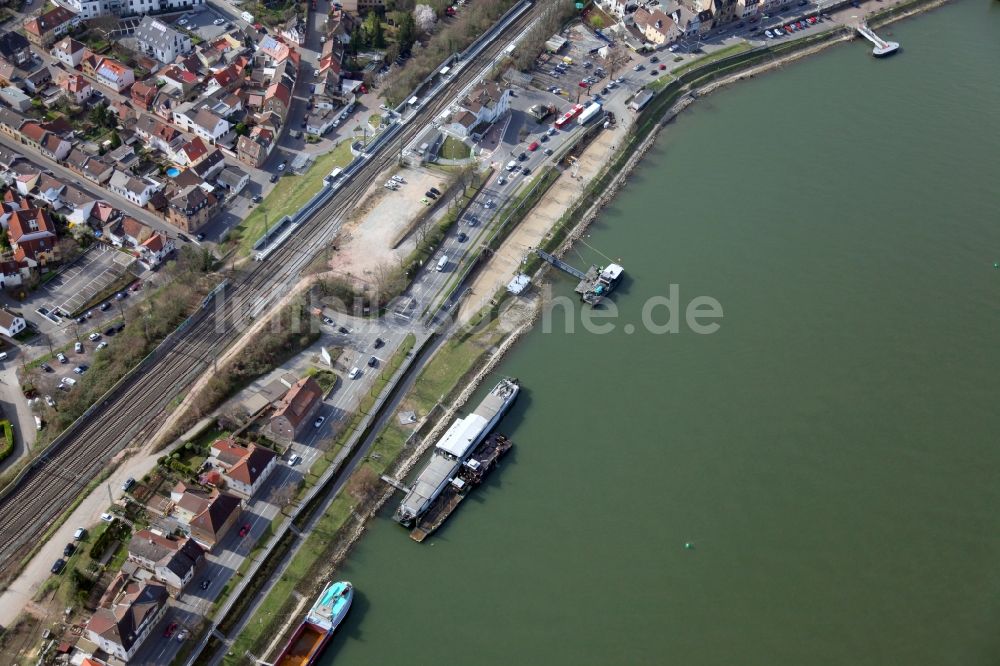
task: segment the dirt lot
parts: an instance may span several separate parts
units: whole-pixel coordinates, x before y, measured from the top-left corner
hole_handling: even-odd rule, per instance
[[[376,272],[380,266],[395,265],[412,251],[416,244],[416,234],[411,234],[394,249],[393,245],[407,229],[416,215],[425,211],[421,200],[432,185],[443,192],[445,188],[445,174],[426,169],[404,168],[395,173],[406,181],[394,192],[380,186],[391,174],[385,173],[378,182],[378,186],[361,204],[355,214],[344,226],[338,239],[338,250],[331,262],[331,269],[340,275],[368,281]]]

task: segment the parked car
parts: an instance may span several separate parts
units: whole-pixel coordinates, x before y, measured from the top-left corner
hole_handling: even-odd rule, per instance
[[[74,349],[76,353],[82,353],[84,352],[84,348],[81,342],[76,342],[74,345]]]
[[[110,522],[114,521],[115,517],[113,514],[106,512],[101,514],[100,518],[102,521],[110,523]]]
[[[63,377],[60,383],[65,386],[72,387],[78,381],[70,377]]]
[[[100,334],[96,332],[92,332],[88,337],[90,341],[95,341],[99,340],[101,336]]]
[[[46,363],[42,363],[40,367],[43,371],[47,373],[51,373],[54,372],[53,368],[49,365]]]
[[[441,194],[441,191],[434,187],[430,187],[429,190],[431,192],[438,196],[442,195]]]
[[[358,367],[354,367],[350,370],[349,374],[349,378],[353,380],[353,379],[357,379],[360,375],[360,370]]]
[[[253,196],[252,201],[254,203],[260,203],[263,199],[263,198],[260,194]]]
[[[65,545],[63,553],[64,557],[70,557],[74,553],[76,548],[74,544],[71,542]]]
[[[171,622],[167,627],[164,632],[163,637],[168,638],[172,637],[174,633],[177,628],[178,624],[177,622]]]
[[[106,301],[107,302],[102,303],[99,309],[102,311],[106,311],[110,309],[111,307],[111,303]]]
[[[332,325],[331,326],[335,323],[333,319],[327,316],[323,316],[323,322],[328,325]]]
[[[464,232],[460,232],[457,237],[458,242],[465,242],[468,238],[467,234]]]
[[[51,573],[57,575],[61,573],[65,567],[66,563],[61,557],[55,561],[50,569]]]
[[[434,193],[429,190],[425,193],[425,197],[429,198],[430,199],[435,199],[438,197]]]
[[[279,179],[279,175],[277,174],[272,174],[269,179],[270,184],[271,183],[275,183]]]
[[[251,523],[246,523],[239,529],[239,535],[242,539],[242,537],[246,537],[249,533],[251,529]]]
[[[539,142],[535,141],[533,141],[528,147],[528,151],[532,151],[532,152],[536,151],[539,147]]]
[[[205,579],[201,581],[200,585],[200,589],[205,590],[207,590],[210,585],[210,581],[209,579]]]
[[[108,347],[108,342],[106,341],[102,341],[97,345],[96,350],[100,350],[104,349]]]
[[[320,416],[315,419],[313,424],[314,428],[318,428],[322,426],[326,419],[326,417],[324,416]]]
[[[64,353],[60,351],[57,355],[57,358],[61,364],[64,364],[68,363],[68,359]]]
[[[374,356],[371,356],[368,362],[367,363],[368,366],[373,368],[377,367],[378,363],[378,359]]]
[[[121,488],[123,492],[127,492],[135,485],[136,481],[133,477],[128,477],[122,484]]]
[[[57,405],[56,404],[53,398],[49,395],[45,395],[44,398],[45,403],[50,407],[54,407]]]
[[[527,176],[531,174],[531,170],[527,167],[524,167],[522,170],[522,174],[525,176]]]
[[[377,337],[374,342],[374,346],[376,349],[380,348],[385,345],[384,340],[383,340],[379,337]]]
[[[82,527],[78,527],[73,535],[73,540],[79,541],[86,537],[87,533],[86,529]]]
[[[89,368],[89,366],[81,364],[73,369],[73,373],[80,375],[84,374]]]
[[[546,156],[550,156],[553,155],[553,151],[551,148],[547,148],[543,151]]]
[[[339,326],[338,331],[342,334],[349,334],[350,330],[343,326]]]

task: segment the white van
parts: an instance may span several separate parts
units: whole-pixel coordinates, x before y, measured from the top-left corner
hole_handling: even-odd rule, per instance
[[[7,360],[8,358],[8,356],[6,352],[0,352],[0,361]]]
[[[354,379],[358,378],[360,374],[360,370],[358,367],[354,367],[350,370],[349,374],[349,378],[353,380]]]
[[[448,264],[448,259],[447,255],[442,255],[440,259],[439,259],[437,263],[436,270],[440,272],[446,268]]]
[[[511,160],[506,166],[506,170],[510,172],[514,170],[518,167],[517,162],[516,160]]]

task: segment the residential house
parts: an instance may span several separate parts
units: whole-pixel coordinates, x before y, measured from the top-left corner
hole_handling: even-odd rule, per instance
[[[148,637],[167,609],[168,592],[164,586],[153,583],[140,583],[133,582],[125,584],[110,605],[96,609],[86,626],[86,637],[106,653],[127,663],[136,653],[142,644]]]
[[[49,131],[37,122],[30,121],[23,124],[20,131],[22,142],[39,151],[44,155],[58,161],[65,159],[71,148],[71,144],[57,135]]]
[[[118,221],[108,226],[105,230],[105,237],[116,247],[129,249],[137,247],[154,234],[154,229],[131,216],[125,215]]]
[[[147,269],[152,270],[166,259],[176,249],[174,240],[162,232],[155,232],[140,245],[137,249],[140,261]]]
[[[134,127],[135,134],[152,147],[166,154],[173,154],[185,141],[183,134],[175,128],[150,115],[140,115]]]
[[[160,186],[155,183],[132,176],[124,172],[115,170],[108,183],[109,189],[132,202],[142,207],[146,206],[152,194],[160,189]]]
[[[20,141],[20,128],[27,120],[25,117],[16,111],[0,106],[0,132],[11,138]]]
[[[48,212],[43,209],[29,208],[13,211],[8,221],[8,239],[14,252],[14,258],[18,261],[27,261],[30,267],[46,264],[57,259],[57,243],[58,239],[55,226]]]
[[[22,67],[31,62],[32,56],[30,48],[30,43],[22,34],[12,31],[0,34],[0,57],[12,64],[18,67]]]
[[[208,154],[208,150],[204,143],[199,136],[181,145],[179,150],[173,154],[176,162],[183,166],[192,166],[198,163]]]
[[[311,377],[305,377],[293,385],[278,404],[269,424],[270,433],[282,441],[292,441],[311,420],[322,404],[322,391],[317,382]]]
[[[306,117],[306,132],[319,136],[323,135],[333,127],[339,113],[331,108],[321,109],[317,108]],[[473,118],[475,117],[468,114]]]
[[[5,86],[0,91],[0,99],[9,106],[15,110],[21,112],[25,112],[32,108],[32,104],[31,97],[19,88],[14,86]]]
[[[221,472],[221,476],[225,480],[227,489],[249,499],[257,492],[276,466],[278,456],[274,451],[254,444],[244,445],[230,439],[221,439],[212,444],[210,454],[215,460],[215,465]]]
[[[63,182],[45,173],[41,173],[37,181],[35,197],[49,206],[54,209],[58,209],[62,204],[61,197],[67,186]]]
[[[90,19],[102,16],[131,16],[169,12],[180,12],[200,7],[205,5],[205,0],[116,0],[112,2],[105,0],[61,0],[67,5],[71,7],[85,19]]]
[[[167,64],[174,62],[178,56],[190,53],[192,49],[192,43],[190,38],[187,34],[177,31],[165,23],[147,15],[142,20],[136,29],[134,35],[138,50],[162,63]]]
[[[114,172],[114,166],[103,158],[99,157],[93,157],[85,163],[83,170],[84,177],[93,182],[103,185],[109,181]]]
[[[65,37],[54,45],[49,53],[57,60],[70,68],[75,68],[80,65],[84,57],[86,49],[85,45],[70,37]]]
[[[218,182],[222,184],[234,196],[238,194],[245,188],[249,181],[249,174],[238,167],[234,166],[226,166],[218,176]]]
[[[732,22],[737,18],[737,0],[711,0],[711,7],[714,19],[713,28],[717,28]]]
[[[180,487],[171,491],[171,498],[174,503],[173,515],[195,541],[206,550],[211,550],[228,532],[238,520],[242,510],[242,500],[233,494],[216,491],[208,494]]]
[[[68,226],[82,226],[87,225],[90,219],[93,208],[97,202],[94,196],[75,186],[71,185],[67,185],[61,195],[61,201],[67,220]]]
[[[0,310],[0,334],[12,338],[21,332],[26,328],[26,322],[22,317],[11,312],[4,308]]]
[[[263,60],[265,66],[273,67],[289,58],[292,51],[289,46],[273,36],[267,35],[258,43],[257,48],[256,55]]]
[[[174,123],[188,131],[192,132],[213,144],[226,135],[230,129],[230,123],[217,115],[207,107],[202,107],[195,111],[189,110],[182,112],[174,112]]]
[[[623,19],[627,14],[636,10],[638,3],[634,0],[603,0],[600,4],[608,13],[618,17],[619,19]]]
[[[215,149],[208,153],[189,169],[203,181],[208,181],[213,178],[226,167],[226,162],[221,150]]]
[[[91,216],[90,220],[93,225],[99,228],[104,228],[115,221],[121,214],[119,210],[107,202],[100,200],[95,203],[91,211]]]
[[[59,84],[68,100],[77,105],[82,105],[91,95],[93,90],[89,82],[81,74],[71,74],[63,79]]]
[[[492,81],[486,81],[470,92],[468,96],[460,102],[460,106],[476,116],[477,124],[488,125],[492,124],[509,109],[510,89]]]
[[[191,185],[184,188],[169,199],[169,204],[167,210],[168,221],[175,226],[187,232],[195,232],[211,219],[218,207],[218,200],[213,194],[196,185]]]
[[[668,13],[680,32],[685,37],[694,37],[700,33],[700,22],[698,12],[694,11],[686,6],[678,4],[674,4],[667,8]]]
[[[385,9],[385,0],[342,0],[341,5],[343,11],[352,13],[358,15],[366,14],[370,11],[379,11]]]
[[[165,85],[165,89],[178,91],[182,97],[187,97],[201,81],[200,77],[195,73],[176,65],[172,65],[161,70],[157,74],[157,80],[161,82]]]
[[[25,33],[30,43],[39,46],[46,48],[73,28],[79,25],[80,17],[72,11],[60,6],[56,7],[36,17],[26,20],[24,24]]]
[[[133,70],[124,64],[112,58],[103,58],[95,69],[94,76],[97,81],[120,93],[134,83],[134,74]]]
[[[48,86],[52,81],[52,74],[48,67],[43,65],[22,78],[22,86],[29,92],[33,94],[38,94]]]
[[[168,537],[149,530],[145,529],[135,533],[129,542],[127,560],[152,573],[154,579],[166,585],[175,595],[188,583],[192,580],[197,566],[204,558],[204,551],[193,539]]]
[[[206,86],[206,95],[211,95],[220,90],[224,90],[231,92],[238,90],[243,80],[242,69],[235,64],[231,64],[215,72],[210,76]]]
[[[272,130],[258,126],[254,126],[249,135],[239,137],[237,144],[237,159],[255,168],[261,167],[269,155],[274,145],[275,134]]]
[[[152,84],[141,81],[134,83],[130,91],[131,100],[136,108],[148,111],[153,104],[159,89]]]
[[[22,285],[24,280],[30,277],[30,268],[25,261],[4,260],[0,262],[0,289],[7,289]]]
[[[263,110],[267,112],[275,113],[282,118],[286,118],[291,102],[291,88],[283,83],[275,83],[268,87],[264,95]]]
[[[677,40],[681,35],[680,29],[671,17],[658,8],[651,11],[641,7],[634,14],[634,20],[636,27],[642,34],[646,41],[656,47],[666,46]]]
[[[290,42],[299,46],[304,46],[306,41],[307,27],[304,21],[297,15],[296,15],[285,24],[280,33],[281,37]]]

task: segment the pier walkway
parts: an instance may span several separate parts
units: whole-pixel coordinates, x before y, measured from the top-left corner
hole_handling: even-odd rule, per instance
[[[898,50],[900,45],[896,42],[887,41],[882,39],[870,29],[866,23],[862,23],[857,26],[857,32],[870,41],[874,46],[872,54],[878,57],[890,54]]]
[[[580,280],[584,280],[587,279],[587,274],[558,258],[546,252],[539,249],[536,249],[537,254],[544,260],[547,262]]]

